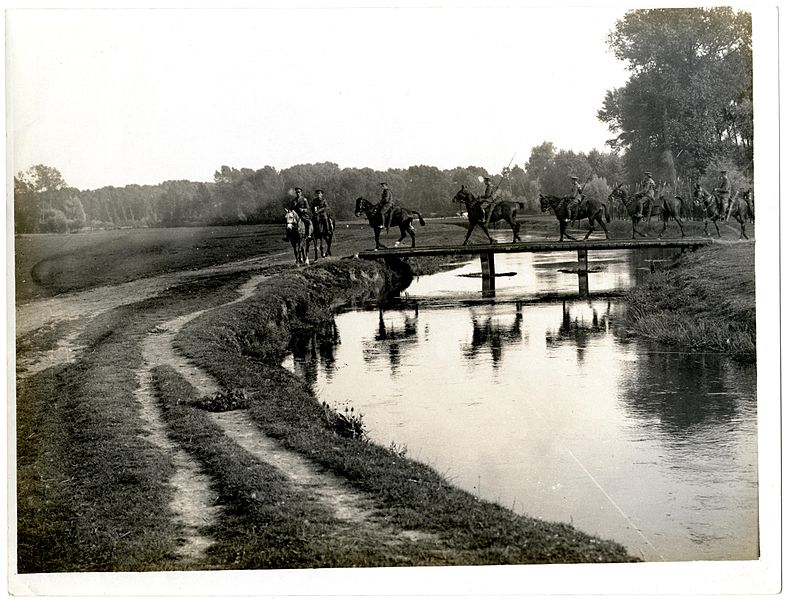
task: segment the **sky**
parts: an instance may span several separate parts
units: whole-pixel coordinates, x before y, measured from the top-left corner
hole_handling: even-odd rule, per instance
[[[511,161],[523,166],[532,147],[549,140],[558,148],[578,151],[603,150],[612,133],[596,116],[607,91],[623,85],[628,77],[625,67],[609,50],[605,40],[625,8],[552,8],[375,8],[187,10],[16,10],[7,14],[7,95],[10,171],[16,173],[40,162],[58,169],[69,184],[80,189],[154,183],[176,179],[210,182],[221,165],[258,169],[268,164],[279,169],[302,163],[335,162],[341,167],[400,168],[422,164],[444,169],[474,165],[497,173]]]

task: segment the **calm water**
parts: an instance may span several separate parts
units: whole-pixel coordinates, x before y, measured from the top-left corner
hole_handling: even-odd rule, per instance
[[[758,554],[756,393],[755,368],[743,367],[717,355],[681,353],[632,338],[621,328],[625,307],[613,299],[571,299],[550,303],[515,302],[547,290],[576,293],[576,276],[558,270],[576,263],[572,255],[520,255],[500,256],[498,271],[517,271],[517,276],[499,278],[496,302],[467,302],[480,297],[480,280],[461,276],[479,269],[477,262],[414,282],[405,301],[385,310],[356,310],[340,314],[320,336],[298,342],[285,364],[309,382],[320,398],[341,409],[348,405],[361,412],[371,438],[380,444],[407,447],[407,455],[432,466],[461,488],[522,513],[548,520],[570,522],[582,530],[623,543],[631,553],[649,560],[755,559]],[[603,272],[591,274],[590,291],[624,289],[650,272],[626,252],[600,253]]]

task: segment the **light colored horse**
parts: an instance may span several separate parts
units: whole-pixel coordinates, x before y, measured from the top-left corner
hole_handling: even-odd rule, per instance
[[[306,227],[303,221],[295,210],[287,210],[285,213],[285,232],[287,240],[291,243],[297,264],[309,264],[308,252],[309,238],[306,237]]]

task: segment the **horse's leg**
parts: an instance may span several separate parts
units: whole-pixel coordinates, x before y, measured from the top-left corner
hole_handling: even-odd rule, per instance
[[[739,240],[744,238],[747,240],[749,239],[745,231],[745,219],[738,214],[736,214],[735,217],[738,222],[739,222],[741,230]]]
[[[667,228],[667,218],[663,216],[662,220],[663,222],[663,226],[657,237],[661,239],[663,235]]]
[[[466,245],[474,228],[475,228],[476,223],[472,221],[470,221],[468,228],[467,234],[464,240],[462,245]]]
[[[507,217],[507,221],[511,227],[513,233],[513,237],[512,242],[513,243],[517,242],[519,240],[518,233],[519,225],[513,220]]]
[[[381,246],[379,238],[381,229],[377,227],[373,228],[375,240],[375,250],[379,249]]]
[[[713,222],[713,223],[715,227],[719,238],[721,238],[722,237],[718,226],[718,219],[714,219]]]
[[[605,234],[605,239],[610,239],[608,230],[601,215],[597,216],[597,221],[603,230]]]
[[[676,216],[674,218],[680,229],[681,235],[681,237],[685,237],[685,233],[684,231],[682,219],[680,217]]]
[[[410,236],[412,241],[411,243],[411,247],[415,249],[416,243],[416,237],[414,228],[412,224],[413,223],[409,223],[407,227],[407,232]]]
[[[592,217],[588,217],[589,228],[586,234],[583,239],[583,240],[587,240],[591,234],[595,229],[593,224],[594,218],[594,217],[590,216]]]
[[[400,238],[396,241],[395,246],[396,247],[400,246],[402,241],[404,240],[408,232],[407,231],[407,227],[409,225],[405,222],[403,222],[399,224],[400,230]]]
[[[707,226],[708,222],[708,218],[704,219],[704,235],[710,237]]]
[[[486,235],[488,237],[489,241],[490,244],[495,243],[495,241],[491,236],[487,228],[483,222],[478,222],[478,225]]]

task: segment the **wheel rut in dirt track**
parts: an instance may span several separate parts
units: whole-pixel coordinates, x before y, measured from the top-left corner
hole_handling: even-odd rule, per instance
[[[395,529],[376,516],[372,499],[352,489],[346,481],[321,469],[297,453],[284,449],[255,425],[246,409],[221,413],[211,413],[213,420],[229,438],[258,459],[275,467],[285,475],[293,486],[314,502],[327,509],[343,525],[336,534],[348,539],[367,538],[390,547],[416,542],[437,556],[446,554],[437,537],[425,532]],[[173,343],[175,335],[187,323],[203,314],[204,310],[178,317],[156,327],[143,341],[144,365],[139,374],[141,384],[138,396],[153,440],[168,447],[175,454],[178,473],[172,482],[176,492],[172,508],[185,533],[186,541],[182,549],[183,558],[196,561],[209,543],[198,531],[216,520],[220,507],[215,506],[209,480],[191,458],[166,439],[165,427],[151,387],[151,369],[161,364],[172,367],[197,390],[199,396],[215,394],[220,389],[213,378],[177,353]],[[254,276],[239,289],[240,296],[227,304],[239,302],[251,296],[257,286],[267,276]]]

